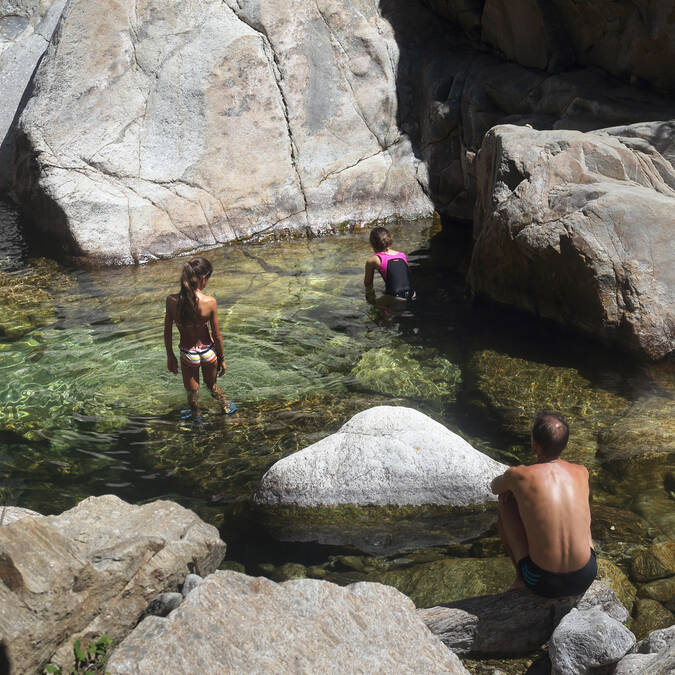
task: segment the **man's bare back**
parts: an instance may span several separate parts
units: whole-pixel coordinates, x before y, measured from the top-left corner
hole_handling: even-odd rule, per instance
[[[575,590],[595,576],[595,559],[592,546],[588,472],[585,467],[564,461],[559,456],[567,441],[567,424],[555,415],[546,413],[534,419],[532,446],[538,460],[534,465],[512,467],[492,481],[491,490],[499,496],[499,525],[500,535],[516,567],[517,579],[514,588],[527,585],[538,593],[536,582],[543,578],[546,585],[548,576],[552,582],[545,591],[555,592],[557,588]],[[535,439],[538,434],[541,444]]]

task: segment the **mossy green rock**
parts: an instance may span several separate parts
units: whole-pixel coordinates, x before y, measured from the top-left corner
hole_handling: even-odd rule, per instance
[[[301,564],[289,562],[282,565],[274,569],[270,575],[270,576],[274,581],[281,582],[293,579],[298,579],[305,578],[308,576],[306,567]]]
[[[648,549],[644,549],[637,552],[634,556],[631,562],[631,577],[637,581],[646,582],[668,577],[675,574],[675,541],[667,541],[654,544]]]
[[[362,388],[384,394],[424,400],[454,400],[457,387],[461,381],[461,373],[460,368],[438,354],[435,350],[402,344],[394,347],[383,347],[365,352],[352,371],[352,375]]]
[[[596,453],[598,432],[626,411],[630,404],[626,399],[594,385],[572,368],[553,366],[506,355],[489,349],[474,354],[470,361],[466,377],[469,397],[474,405],[485,408],[498,419],[507,431],[526,440],[528,444],[533,417],[540,409],[549,409],[562,415],[570,425],[570,441],[563,457],[572,461],[590,461]]]
[[[495,523],[495,503],[488,503],[477,507],[429,506],[362,506],[350,505],[311,507],[259,506],[256,518],[279,541],[314,542],[326,545],[349,546],[368,554],[386,555],[433,546],[444,545],[471,539],[488,530]]]
[[[500,593],[508,589],[515,577],[515,572],[511,561],[508,557],[486,558],[469,558],[447,559],[403,569],[387,571],[370,579],[393,586],[411,598],[417,607],[428,607],[481,595]]]
[[[660,603],[652,599],[646,598],[638,598],[635,603],[634,614],[635,616],[630,625],[631,630],[636,636],[638,640],[644,639],[650,633],[655,630],[668,627],[675,623],[675,615]]]
[[[632,585],[628,578],[619,567],[606,558],[598,558],[598,572],[596,578],[608,585],[615,593],[621,602],[629,612],[631,612],[637,592],[636,588]]]
[[[634,403],[623,417],[614,422],[611,427],[601,433],[599,440],[599,456],[605,460],[619,459],[639,455],[649,455],[661,453],[675,454],[675,398],[671,396],[648,395]]]
[[[640,586],[639,591],[640,597],[652,599],[665,604],[669,607],[675,600],[675,575],[667,578],[654,581]]]

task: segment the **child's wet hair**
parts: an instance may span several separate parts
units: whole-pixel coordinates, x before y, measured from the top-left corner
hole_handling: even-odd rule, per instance
[[[371,231],[369,239],[372,247],[376,253],[385,251],[392,245],[392,239],[390,234],[386,228],[382,227],[376,227]]]
[[[187,323],[194,319],[197,315],[197,307],[198,301],[196,296],[196,292],[201,277],[209,278],[212,272],[212,265],[206,258],[196,258],[184,264],[180,281],[181,285],[178,302],[178,312],[181,323]]]

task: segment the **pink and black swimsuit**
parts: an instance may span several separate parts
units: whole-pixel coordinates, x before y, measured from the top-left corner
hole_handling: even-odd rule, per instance
[[[385,293],[392,296],[401,298],[410,299],[414,296],[414,291],[411,283],[407,259],[405,254],[401,252],[393,254],[389,254],[382,252],[376,254],[380,261],[379,271],[385,283]]]

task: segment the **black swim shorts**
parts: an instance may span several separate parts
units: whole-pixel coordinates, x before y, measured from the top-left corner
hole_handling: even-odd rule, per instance
[[[581,569],[566,573],[557,573],[546,571],[534,563],[529,556],[522,559],[518,562],[518,568],[527,587],[535,593],[544,597],[553,598],[574,595],[579,595],[585,592],[596,577],[597,569],[596,552],[591,548],[589,561]]]

